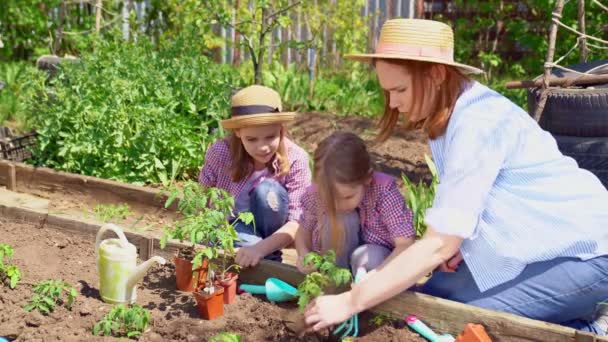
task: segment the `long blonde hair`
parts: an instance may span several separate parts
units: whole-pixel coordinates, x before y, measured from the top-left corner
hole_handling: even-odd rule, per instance
[[[444,79],[437,90],[433,85],[433,81],[429,77],[431,69],[437,66],[436,63],[408,60],[390,60],[390,63],[396,64],[406,68],[408,72],[412,75],[413,93],[412,97],[413,101],[411,106],[410,111],[419,111],[423,108],[431,108],[429,116],[424,120],[417,122],[406,122],[405,129],[411,129],[420,128],[424,129],[430,139],[434,139],[444,134],[451,115],[458,98],[471,83],[471,79],[455,67],[444,65],[446,71]],[[398,122],[400,117],[399,109],[389,107],[389,91],[383,91],[385,100],[384,114],[380,121],[380,132],[378,138],[379,141],[385,141],[391,134]],[[434,105],[427,104],[427,102],[434,98]]]
[[[240,138],[233,132],[229,135],[230,151],[232,162],[230,170],[231,176],[233,182],[239,182],[252,174],[253,170],[253,159],[246,151]],[[287,130],[282,126],[281,128],[279,145],[274,157],[266,165],[270,172],[276,172],[276,176],[284,176],[290,171],[290,165],[286,143]],[[278,164],[278,169],[276,170],[272,167],[275,160]]]
[[[338,219],[336,193],[336,183],[352,185],[362,185],[370,180],[374,171],[374,167],[364,141],[352,132],[335,132],[320,142],[314,153],[314,175],[313,180],[316,185],[321,204],[319,208],[319,217],[325,213],[327,214],[329,221],[330,237],[329,244],[323,244],[322,249],[326,251],[331,248],[339,255],[344,248],[344,240],[345,236],[343,223]]]

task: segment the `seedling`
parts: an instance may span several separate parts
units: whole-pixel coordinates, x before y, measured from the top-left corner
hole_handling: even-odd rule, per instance
[[[299,296],[298,305],[302,312],[310,301],[318,296],[323,295],[325,290],[330,286],[335,287],[346,285],[352,282],[352,275],[348,269],[337,267],[335,263],[336,256],[334,251],[330,250],[324,256],[313,252],[307,254],[304,259],[304,263],[310,266],[313,271],[306,276],[303,282],[299,283],[298,290]]]
[[[432,177],[431,185],[427,186],[424,182],[420,181],[416,187],[405,174],[402,174],[402,179],[404,183],[404,188],[403,190],[408,208],[412,211],[413,215],[414,225],[417,237],[421,237],[426,230],[426,226],[424,222],[424,217],[426,209],[432,206],[434,200],[436,187],[439,182],[437,170],[435,164],[429,156],[425,154],[425,160],[430,170]]]
[[[37,310],[43,314],[47,314],[54,311],[55,307],[58,305],[63,306],[69,310],[71,310],[72,305],[78,293],[70,284],[62,280],[46,280],[35,285],[34,290],[33,288],[34,295],[29,304],[24,307],[25,311]]]
[[[380,314],[376,314],[371,320],[371,323],[375,325],[377,327],[379,327],[383,325],[391,323],[396,320],[395,318],[388,314],[378,313]]]
[[[98,335],[120,337],[125,337],[133,338],[141,335],[149,325],[150,319],[150,315],[149,311],[136,304],[129,308],[122,304],[114,306],[107,315],[93,326],[93,334]]]
[[[8,282],[9,288],[14,289],[21,278],[21,273],[18,267],[13,265],[6,265],[3,257],[12,258],[14,254],[14,250],[11,246],[4,244],[0,244],[0,281],[4,284]]]
[[[235,333],[226,332],[222,332],[217,334],[210,338],[209,342],[241,342],[242,340],[241,336]]]
[[[223,279],[226,272],[233,268],[237,268],[237,264],[227,264],[234,255],[234,243],[238,238],[234,225],[239,221],[249,224],[253,224],[255,229],[253,214],[246,212],[239,213],[236,219],[232,223],[228,222],[234,210],[234,198],[225,190],[212,187],[206,188],[195,182],[189,181],[184,184],[182,189],[183,195],[178,204],[178,212],[182,215],[182,219],[165,228],[165,233],[161,239],[161,248],[165,247],[169,238],[176,239],[182,241],[189,240],[193,246],[190,248],[193,252],[198,244],[204,244],[206,248],[200,249],[190,256],[193,266],[193,270],[198,269],[207,260],[211,261],[221,256],[221,261],[212,267],[218,268]],[[179,195],[180,189],[173,186],[164,207],[169,207]],[[180,251],[185,258],[184,252]]]
[[[122,204],[118,205],[110,204],[100,204],[94,207],[94,211],[96,215],[97,219],[105,223],[110,222],[119,222],[127,218],[131,214],[129,204]]]

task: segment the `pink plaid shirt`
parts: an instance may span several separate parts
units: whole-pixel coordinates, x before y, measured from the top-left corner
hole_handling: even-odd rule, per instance
[[[415,231],[413,227],[412,212],[407,208],[403,197],[399,190],[395,181],[391,176],[380,172],[374,172],[372,182],[367,188],[361,202],[358,207],[359,211],[361,230],[361,236],[364,243],[379,244],[390,249],[394,249],[394,239],[398,237],[415,237]],[[302,198],[302,208],[303,212],[298,223],[305,229],[312,230],[313,251],[321,252],[321,229],[319,219],[318,195],[315,186],[311,185],[307,189]]]
[[[226,190],[236,199],[237,199],[247,182],[247,177],[239,182],[233,182],[231,176],[230,169],[232,162],[230,152],[229,141],[226,139],[221,139],[213,144],[207,151],[205,158],[205,162],[202,168],[198,179],[201,184],[210,187],[217,187]],[[300,147],[286,138],[284,138],[288,153],[288,159],[290,163],[290,168],[288,174],[280,177],[273,176],[272,178],[276,180],[285,187],[288,193],[289,201],[289,208],[288,221],[297,221],[301,214],[301,198],[304,192],[311,182],[311,175],[308,154]]]

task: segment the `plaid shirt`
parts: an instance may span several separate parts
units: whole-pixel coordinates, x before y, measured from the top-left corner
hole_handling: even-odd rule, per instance
[[[228,140],[222,139],[214,143],[207,151],[205,158],[205,162],[202,168],[198,179],[199,183],[209,187],[216,187],[228,191],[236,200],[247,183],[247,177],[238,182],[232,182],[230,169],[232,162]],[[288,159],[290,163],[290,168],[288,174],[280,177],[275,176],[271,177],[276,180],[285,187],[288,193],[289,201],[289,208],[288,221],[296,221],[300,216],[302,211],[300,205],[302,195],[311,182],[311,174],[308,155],[303,149],[288,139],[284,138],[288,153]],[[278,165],[272,164],[277,169]]]
[[[412,212],[407,208],[403,197],[399,190],[395,181],[391,176],[380,172],[374,172],[372,182],[367,188],[361,202],[357,208],[360,216],[361,236],[363,243],[369,243],[381,245],[390,249],[394,249],[394,239],[398,237],[410,238],[415,236],[415,231],[413,227]],[[320,229],[318,196],[315,186],[311,184],[302,197],[302,207],[303,213],[299,221],[300,225],[305,229],[312,230],[313,251],[321,252],[321,233]]]

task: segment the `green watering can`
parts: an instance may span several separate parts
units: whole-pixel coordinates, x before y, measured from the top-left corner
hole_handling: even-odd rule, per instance
[[[267,298],[270,302],[279,302],[288,301],[296,298],[299,294],[296,288],[285,282],[279,279],[271,277],[266,280],[265,285],[258,285],[244,284],[240,285],[240,290],[253,294],[266,294]]]

